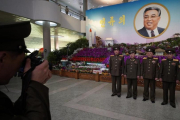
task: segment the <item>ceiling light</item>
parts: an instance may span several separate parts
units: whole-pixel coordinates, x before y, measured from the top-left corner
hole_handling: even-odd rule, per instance
[[[52,38],[56,37],[61,38],[65,36],[57,35],[51,35],[51,39]]]
[[[43,22],[45,21],[35,21],[35,23],[39,25],[43,25]],[[50,26],[52,27],[57,26],[57,24],[53,22],[50,22]]]

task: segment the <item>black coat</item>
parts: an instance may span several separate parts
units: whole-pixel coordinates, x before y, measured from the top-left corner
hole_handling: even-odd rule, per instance
[[[120,55],[116,56],[112,55],[111,57],[110,55],[109,66],[109,71],[112,76],[121,76],[122,72],[123,74],[124,63],[124,59],[123,55]]]
[[[163,81],[168,82],[176,82],[176,80],[180,80],[179,67],[178,69],[179,63],[180,62],[176,59],[167,60],[169,59],[163,59],[160,66],[160,79],[161,77]]]
[[[147,58],[143,58],[143,60],[141,66],[141,76],[143,76],[143,78],[148,79],[152,79],[159,78],[159,66],[158,59],[156,58],[150,58],[152,59]]]
[[[0,120],[51,120],[51,117],[49,107],[49,101],[48,88],[41,84],[37,82],[33,81],[32,80],[27,91],[26,107],[25,114],[21,115],[16,115],[15,112],[18,112],[14,110],[14,107],[12,102],[8,97],[8,96],[4,94],[4,93],[0,91]]]
[[[139,59],[132,59],[134,60],[130,59],[127,59],[125,66],[124,72],[124,76],[125,74],[127,78],[132,79],[136,79],[138,75],[139,77],[140,75],[140,63]]]

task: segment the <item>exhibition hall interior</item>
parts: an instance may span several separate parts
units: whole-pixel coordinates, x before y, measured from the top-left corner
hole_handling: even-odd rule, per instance
[[[180,120],[180,36],[180,0],[0,0],[0,119],[5,120],[15,119],[24,120],[116,120]]]

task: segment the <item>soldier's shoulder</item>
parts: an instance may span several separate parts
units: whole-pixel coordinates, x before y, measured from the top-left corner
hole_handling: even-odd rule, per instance
[[[147,57],[144,57],[143,60],[147,59]]]
[[[162,59],[162,61],[166,61],[168,59]]]
[[[123,57],[123,55],[118,55],[121,57]]]
[[[110,57],[113,57],[115,55],[110,55]]]
[[[180,61],[177,59],[173,59],[173,61]]]
[[[153,58],[154,60],[158,60],[158,58]]]

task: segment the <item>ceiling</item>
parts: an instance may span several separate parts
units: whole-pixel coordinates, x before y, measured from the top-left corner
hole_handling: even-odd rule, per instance
[[[25,40],[27,47],[32,48],[41,48],[43,45],[43,27],[39,25],[37,25],[31,22],[31,33],[28,38],[25,39]],[[59,38],[60,43],[64,43],[60,45],[60,47],[64,47],[68,42],[72,42],[76,40],[81,37],[82,37],[82,34],[75,31],[74,31],[60,27],[56,28],[52,28],[50,29],[50,33],[51,35],[55,35],[55,30],[57,30],[57,35],[61,36],[61,38]],[[30,19],[15,15],[11,14],[6,12],[0,11],[0,25],[5,24],[17,22],[26,21],[30,21]],[[53,40],[54,38],[52,37],[51,39]]]
[[[123,2],[123,0],[87,0],[88,2],[88,9],[98,8],[99,7],[112,5],[119,4]],[[83,0],[58,0],[58,2],[68,6],[76,10],[77,11],[79,11],[83,12]],[[128,0],[130,1],[132,0]],[[81,5],[81,9],[80,7]]]

